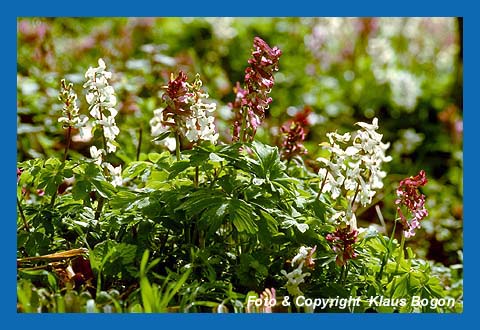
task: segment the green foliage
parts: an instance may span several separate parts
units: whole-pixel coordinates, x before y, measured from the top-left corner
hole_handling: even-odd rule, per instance
[[[247,312],[248,296],[257,296],[267,288],[276,288],[278,302],[289,293],[285,274],[299,267],[292,262],[301,247],[316,247],[312,265],[302,267],[311,274],[298,286],[307,298],[359,298],[359,306],[315,308],[314,312],[462,312],[463,304],[462,220],[463,216],[463,164],[461,131],[461,105],[456,94],[461,63],[457,58],[459,43],[446,42],[436,28],[455,38],[454,20],[378,20],[379,27],[365,19],[344,19],[344,28],[336,27],[335,20],[309,18],[229,19],[81,19],[65,18],[61,19],[19,19],[18,80],[18,181],[17,258],[36,257],[68,249],[87,247],[92,274],[75,268],[73,261],[55,260],[44,266],[17,271],[17,310],[21,312]],[[348,198],[319,192],[322,181],[317,171],[324,165],[316,160],[327,152],[321,146],[327,132],[351,132],[354,122],[379,117],[383,141],[390,141],[393,160],[385,169],[388,173],[370,206],[350,205]],[[82,138],[75,129],[69,141],[58,121],[60,109],[57,99],[59,78],[70,78],[78,94],[80,112],[88,113],[81,88],[85,70],[101,57],[108,63],[119,104],[117,151],[104,156],[103,162],[122,167],[120,185],[105,166],[93,162],[88,147],[103,145],[100,129],[94,129],[90,137]],[[154,110],[166,106],[161,96],[171,74],[181,69],[189,73],[200,72],[206,90],[217,105],[216,126],[220,136],[218,144],[180,140],[179,158],[160,144],[173,136],[170,130],[155,137],[149,132]],[[253,143],[230,142],[231,120],[227,104],[235,99],[232,89],[236,81],[243,81],[252,38],[259,34],[283,52],[271,97],[273,101]],[[429,213],[415,237],[400,244],[395,238],[403,235],[396,227],[395,191],[400,180],[421,170],[427,171],[429,183],[424,187]],[[281,125],[305,107],[312,109],[311,123],[304,144],[309,153],[283,161]],[[351,208],[356,215],[360,231],[353,247],[357,256],[340,266],[337,259],[339,254],[326,237],[340,227],[336,217]],[[410,303],[413,297],[430,301],[452,299],[456,304],[415,306]],[[403,306],[376,304],[372,297],[409,302]],[[404,97],[414,105],[403,103],[394,78],[404,79]],[[430,53],[416,49],[427,40],[434,45]],[[431,36],[431,41],[413,32],[416,25]],[[410,83],[421,88],[418,95],[407,89]],[[313,311],[308,308],[292,306],[287,311]],[[37,26],[47,29],[44,35],[34,33]],[[67,267],[73,268],[73,277],[64,277]],[[390,64],[380,62],[383,56],[392,56]],[[321,43],[320,31],[326,32],[326,43]],[[393,31],[408,31],[389,36],[388,27]],[[124,31],[117,36],[105,31]],[[406,50],[410,40],[413,54]]]
[[[145,250],[140,266],[140,288],[144,312],[148,313],[157,312],[166,312],[171,301],[181,288],[188,278],[191,270],[187,270],[177,281],[170,281],[171,277],[170,273],[164,280],[162,286],[155,285],[151,285],[147,277],[148,271],[158,263],[159,259],[154,260],[148,265],[147,265],[149,254],[148,250]]]

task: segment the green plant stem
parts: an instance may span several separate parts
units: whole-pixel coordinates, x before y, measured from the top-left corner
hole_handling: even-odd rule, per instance
[[[341,272],[339,278],[339,282],[342,283],[342,280],[345,269],[345,265],[342,265],[341,270]]]
[[[180,145],[180,137],[177,131],[174,132],[176,144],[176,155],[177,161],[179,161],[181,160],[180,151],[181,146]]]
[[[101,124],[101,129],[103,145],[103,149],[106,153],[107,147],[107,142],[104,131],[104,128]],[[103,120],[103,109],[101,106],[99,109],[100,116],[100,120]]]
[[[395,276],[397,273],[400,265],[404,259],[404,253],[405,237],[403,233],[402,232],[401,245],[400,243],[399,255],[397,256],[396,263],[395,273],[390,276]],[[394,291],[395,286],[396,288],[396,283],[397,277],[394,277],[393,280],[392,286],[392,290],[390,296],[393,297]]]
[[[56,197],[58,193],[58,186],[57,189],[52,196],[50,202],[50,208],[52,208],[53,210],[56,201]]]
[[[210,188],[212,188],[217,180],[218,180],[219,176],[221,173],[223,169],[223,162],[220,162],[220,169],[217,171],[218,170],[214,169],[214,174],[212,180],[210,184]]]
[[[28,232],[30,232],[30,229],[27,221],[20,201],[17,196],[17,204],[20,215],[24,224],[24,229]]]
[[[95,214],[95,220],[99,220],[104,204],[104,198],[98,194],[98,192],[97,191],[98,201],[97,208]],[[107,147],[107,143],[105,135],[103,126],[102,125],[101,129],[103,141],[103,149],[106,153]],[[103,167],[104,175],[110,177],[110,174],[106,168],[102,166]],[[100,109],[100,118],[102,118],[102,109]]]
[[[71,143],[71,138],[72,128],[70,125],[67,129],[66,143],[63,157],[61,167],[59,168],[63,170],[64,167],[67,159]],[[50,203],[50,207],[53,208],[55,204],[57,195],[58,195],[58,190],[59,186],[57,186],[57,188],[51,198]]]
[[[348,260],[347,262],[344,267],[345,267],[345,271],[343,275],[343,278],[341,283],[344,284],[345,284],[348,274],[349,269],[349,265]]]
[[[383,271],[385,266],[388,262],[390,255],[391,248],[395,233],[396,230],[397,220],[394,221],[394,226],[391,234],[390,237],[387,248],[387,252],[382,262],[382,264],[379,272],[377,275],[377,279],[380,280],[383,274]]]
[[[404,252],[405,240],[405,236],[402,232],[402,235],[399,254],[397,258],[397,262],[396,271],[397,273],[400,264],[405,258]]]
[[[287,169],[288,169],[291,162],[291,158],[290,157],[287,161],[286,165]]]

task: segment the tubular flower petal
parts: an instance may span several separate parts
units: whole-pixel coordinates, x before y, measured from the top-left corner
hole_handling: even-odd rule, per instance
[[[425,196],[419,192],[418,188],[425,185],[428,181],[424,170],[421,170],[417,176],[406,178],[399,183],[399,186],[396,191],[397,197],[394,204],[397,205],[397,212],[404,230],[404,236],[407,238],[411,237],[415,235],[415,230],[420,227],[420,221],[424,219],[429,214],[425,207]],[[402,211],[401,206],[405,207],[412,217],[409,221]]]
[[[162,98],[166,103],[166,108],[154,110],[154,116],[150,122],[153,137],[172,130],[183,135],[191,142],[195,142],[201,140],[207,140],[215,144],[218,140],[219,134],[215,132],[214,117],[209,114],[216,110],[216,103],[204,103],[203,100],[208,98],[208,94],[201,91],[202,82],[198,74],[193,84],[188,83],[188,76],[181,70],[176,78],[172,75],[163,95]],[[172,145],[168,139],[162,142],[165,145]]]
[[[253,140],[257,129],[261,124],[265,116],[265,110],[267,110],[272,100],[268,95],[274,85],[274,78],[273,73],[278,71],[278,62],[281,55],[281,50],[277,47],[271,48],[265,41],[258,37],[254,38],[252,57],[247,62],[251,65],[245,69],[244,88],[241,88],[238,82],[234,90],[236,97],[234,102],[229,104],[235,114],[234,118],[233,133],[233,140],[237,142],[240,138],[242,124],[246,132],[245,138]]]
[[[333,251],[337,253],[336,262],[337,266],[344,266],[349,260],[357,257],[357,254],[354,249],[354,244],[356,243],[358,234],[358,230],[353,229],[348,225],[344,227],[337,228],[335,232],[326,235],[326,238],[330,243]]]

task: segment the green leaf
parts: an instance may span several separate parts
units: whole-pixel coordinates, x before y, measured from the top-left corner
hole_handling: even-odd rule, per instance
[[[143,196],[143,194],[137,193],[131,192],[133,191],[123,190],[119,190],[113,199],[110,200],[110,205],[114,208],[124,208],[129,206],[133,204],[135,201]]]
[[[72,195],[73,199],[78,200],[85,200],[85,199],[90,197],[89,195],[92,189],[91,188],[91,183],[85,180],[77,180],[73,186],[72,189]]]
[[[160,154],[158,153],[149,153],[148,156],[148,160],[158,165],[163,165],[168,164],[169,160],[171,159],[171,155],[170,152],[166,151]]]
[[[405,274],[395,278],[394,279],[387,287],[391,293],[393,290],[393,294],[392,297],[395,298],[402,298],[408,296],[409,280],[409,274]]]
[[[164,170],[159,171],[157,170],[153,170],[150,174],[150,175],[145,185],[146,188],[157,190],[166,189],[164,188],[170,187],[168,176],[169,176],[168,172]]]
[[[174,163],[169,169],[170,174],[169,175],[168,179],[170,180],[174,179],[177,175],[184,171],[188,168],[190,167],[190,161],[188,160],[182,160]]]
[[[221,162],[225,161],[225,158],[221,157],[218,155],[214,153],[210,153],[209,156],[210,161],[215,162]]]
[[[445,297],[445,291],[439,279],[434,277],[429,277],[429,279],[426,286],[427,286],[433,297],[441,298]]]
[[[105,240],[94,247],[91,257],[94,261],[91,265],[99,268],[96,270],[107,276],[115,277],[129,274],[133,276],[135,271],[131,269],[136,257],[137,246],[135,245],[124,243],[118,243],[112,240]]]
[[[254,211],[252,207],[248,205],[245,201],[237,199],[231,199],[229,207],[230,219],[236,228],[240,232],[244,231],[250,234],[255,234],[258,230],[257,225],[254,220]]]
[[[112,197],[115,193],[115,188],[112,184],[107,181],[103,180],[92,180],[91,182],[92,184],[103,198],[108,198]]]
[[[204,211],[198,222],[199,228],[207,231],[208,235],[211,235],[218,230],[223,222],[228,211],[229,203],[228,201],[221,199],[216,203]]]
[[[171,133],[171,131],[168,131],[164,132],[159,135],[150,141],[154,142],[158,142],[163,140],[168,137]]]
[[[259,167],[255,165],[252,168],[257,169],[255,172],[259,177],[267,179],[268,178],[272,180],[283,176],[283,172],[286,167],[281,161],[279,157],[278,147],[272,147],[256,141],[252,142],[252,149],[257,156],[260,162]]]
[[[123,171],[122,175],[124,179],[132,179],[138,176],[144,172],[149,166],[152,166],[148,163],[143,161],[134,161],[136,162],[131,162]]]
[[[191,216],[202,213],[206,208],[214,207],[221,204],[225,199],[225,195],[221,192],[215,190],[207,189],[202,189],[188,194],[183,202],[180,206],[175,209],[175,211],[179,210],[183,210],[186,212],[187,216]]]

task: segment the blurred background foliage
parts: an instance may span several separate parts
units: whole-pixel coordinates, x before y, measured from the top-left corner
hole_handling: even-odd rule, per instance
[[[392,143],[388,153],[394,158],[387,166],[388,175],[384,182],[386,186],[368,209],[356,211],[361,226],[375,225],[383,232],[390,230],[395,211],[394,205],[395,191],[399,180],[425,169],[429,182],[423,190],[427,198],[428,216],[410,244],[419,256],[447,264],[460,263],[463,244],[463,144],[462,20],[457,18],[218,18],[19,18],[17,22],[17,110],[18,118],[17,141],[17,160],[60,156],[64,150],[65,132],[57,122],[63,105],[57,100],[61,78],[73,82],[78,95],[81,113],[88,114],[82,86],[85,71],[102,57],[113,74],[113,83],[119,103],[117,121],[121,131],[117,141],[122,145],[116,156],[119,164],[135,159],[138,141],[141,136],[142,153],[162,149],[151,142],[149,122],[155,109],[161,105],[160,95],[171,74],[183,69],[191,80],[198,72],[212,100],[217,103],[216,124],[223,142],[230,143],[232,113],[227,103],[234,101],[233,87],[237,81],[243,82],[244,71],[252,49],[252,40],[256,36],[281,49],[280,67],[271,96],[273,100],[264,123],[257,133],[257,139],[273,145],[280,144],[280,126],[297,113],[307,108],[312,110],[308,118],[311,126],[307,137],[305,163],[315,171],[318,167],[316,159],[321,151],[320,143],[326,141],[325,133],[336,130],[340,133],[352,130],[356,121],[371,121],[373,117],[378,117],[383,140]],[[89,157],[88,148],[92,145],[91,136],[81,138],[78,134],[73,137],[71,153],[79,157]],[[385,221],[383,225],[376,209],[380,209]]]

